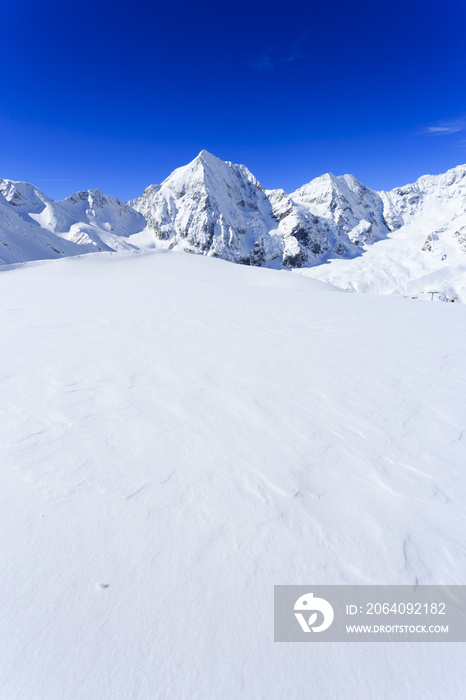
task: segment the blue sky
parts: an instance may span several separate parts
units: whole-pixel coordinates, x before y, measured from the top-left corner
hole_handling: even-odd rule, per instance
[[[223,4],[216,2],[93,2],[65,3],[54,0],[23,0],[22,4],[2,1],[1,17],[2,77],[0,85],[0,177],[31,181],[57,200],[79,190],[95,187],[125,200],[139,195],[147,185],[162,181],[174,168],[191,161],[203,147],[223,159],[246,164],[265,187],[292,190],[324,172],[352,173],[372,189],[389,188],[409,182],[426,173],[438,173],[466,161],[466,3],[462,0],[394,0],[314,2],[242,1]]]

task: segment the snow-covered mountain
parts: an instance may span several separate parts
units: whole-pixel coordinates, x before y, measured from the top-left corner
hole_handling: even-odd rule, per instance
[[[141,197],[129,203],[146,217],[149,227],[157,238],[167,243],[170,247],[177,246],[193,252],[199,252],[239,263],[269,265],[276,260],[281,265],[283,242],[277,231],[277,222],[270,199],[260,183],[245,166],[223,161],[203,150],[189,165],[177,169],[160,185],[153,185],[146,189]]]
[[[270,267],[287,267],[321,279],[343,288],[376,293],[398,292],[421,295],[437,290],[441,298],[466,300],[466,166],[459,166],[440,176],[423,176],[416,183],[387,192],[376,192],[364,186],[353,176],[327,174],[317,178],[290,194],[280,190],[265,190],[247,168],[222,161],[203,150],[192,163],[175,171],[162,184],[148,187],[141,197],[129,203],[147,219],[149,229],[163,247],[180,248],[237,262]]]
[[[301,271],[305,274],[354,291],[376,293],[398,293],[430,297],[429,292],[437,292],[439,298],[446,300],[456,299],[466,302],[466,166],[462,165],[438,176],[423,176],[413,184],[387,192],[379,192],[383,205],[383,216],[391,232],[375,245],[366,246],[363,255],[350,259],[331,260],[329,264]]]
[[[0,264],[98,251],[116,251],[156,247],[175,248],[249,265],[294,269],[347,289],[385,293],[393,291],[416,294],[438,291],[443,298],[466,298],[466,166],[459,166],[440,176],[423,176],[413,184],[386,192],[376,192],[364,186],[352,175],[336,176],[330,173],[316,178],[289,195],[280,189],[267,191],[245,166],[222,161],[203,150],[191,163],[176,170],[159,185],[150,185],[142,195],[126,204],[97,190],[78,193],[60,202],[54,202],[32,185],[0,179]]]
[[[386,236],[390,230],[383,217],[383,202],[379,195],[366,188],[352,176],[335,177],[331,173],[316,179],[289,195],[282,190],[265,190],[245,166],[222,161],[203,150],[192,163],[176,170],[160,185],[154,185],[147,188],[141,197],[130,202],[133,207],[144,215],[155,236],[167,244],[241,263],[272,267],[299,267],[316,264],[335,256],[353,257],[361,254],[363,245]]]
[[[383,215],[383,203],[380,196],[363,185],[352,175],[337,177],[332,174],[326,174],[303,186],[289,196],[281,190],[273,190],[268,192],[277,219],[286,244],[284,249],[283,264],[289,267],[313,266],[334,257],[352,257],[362,254],[363,246],[385,237],[390,231]]]
[[[146,222],[143,216],[126,204],[95,189],[78,193],[60,202],[55,202],[31,184],[0,179],[0,263],[5,264],[79,254],[91,252],[134,249],[141,246],[132,242],[133,237],[146,228]]]

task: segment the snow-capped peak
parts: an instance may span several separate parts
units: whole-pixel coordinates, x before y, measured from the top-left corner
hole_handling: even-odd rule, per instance
[[[21,181],[15,181],[7,179],[0,179],[0,193],[8,203],[15,207],[19,211],[26,210],[30,211],[40,209],[46,204],[52,201],[39,189],[35,186],[29,183]]]
[[[264,260],[264,245],[271,249],[276,247],[276,241],[269,241],[268,232],[276,225],[271,205],[261,185],[245,166],[223,161],[204,150],[190,163],[174,171],[161,185],[148,187],[141,197],[129,203],[144,215],[157,238],[193,251],[199,251],[234,261],[263,264]]]
[[[279,268],[319,268],[322,263],[336,261],[337,265],[325,266],[324,272],[332,270],[332,283],[354,288],[357,265],[363,270],[358,275],[371,280],[358,285],[372,291],[397,289],[402,278],[417,278],[427,270],[446,270],[465,263],[466,243],[466,165],[460,165],[440,175],[424,175],[414,183],[385,192],[376,192],[366,187],[353,175],[323,174],[289,194],[279,189],[266,191],[246,166],[222,160],[203,149],[191,162],[175,170],[160,184],[150,185],[139,198],[125,203],[96,189],[79,192],[60,202],[54,202],[34,186],[26,183],[0,179],[0,263],[93,251],[156,247],[176,247],[241,263]],[[376,254],[389,248],[390,271]],[[334,275],[333,270],[343,270],[342,263],[347,260],[349,273]],[[391,263],[399,260],[396,271]]]
[[[96,189],[79,192],[59,202],[55,202],[42,193],[39,189],[28,183],[0,179],[0,264],[29,260],[110,250],[130,249],[135,247],[129,238],[144,230],[147,224],[143,216],[136,212],[127,204]]]

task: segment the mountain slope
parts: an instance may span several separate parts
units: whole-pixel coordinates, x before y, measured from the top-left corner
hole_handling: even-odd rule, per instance
[[[457,299],[466,303],[466,166],[459,166],[440,176],[423,176],[415,183],[380,194],[383,202],[383,216],[393,230],[386,239],[366,249],[361,257],[350,260],[331,260],[328,265],[302,271],[303,274],[327,281],[337,286],[359,292],[382,293],[398,293],[430,298],[430,292],[438,292],[438,297],[447,300]]]
[[[270,202],[261,185],[245,166],[222,161],[203,150],[192,163],[176,170],[160,185],[147,188],[141,197],[129,203],[144,215],[157,238],[168,243],[170,247],[177,246],[192,252],[198,252],[236,262],[262,265],[271,263],[281,255],[282,242],[270,233],[277,225]]]
[[[349,175],[336,177],[332,174],[327,174],[313,180],[288,196],[281,190],[267,191],[287,244],[283,262],[287,267],[301,267],[317,265],[333,257],[354,257],[361,254],[365,245],[370,244],[385,237],[390,230],[383,216],[383,201],[379,195],[365,187],[355,178]]]
[[[78,193],[60,202],[54,202],[38,189],[28,183],[0,180],[0,262],[5,264],[91,252],[132,249],[139,247],[131,242],[132,238],[145,229],[146,223],[143,217],[126,204],[97,190]]]
[[[0,276],[0,327],[1,391],[0,550],[2,554],[0,649],[1,700],[175,700],[392,699],[460,700],[466,681],[463,644],[424,643],[273,644],[273,584],[464,584],[466,574],[465,375],[466,307],[459,305],[417,304],[408,299],[332,292],[320,282],[285,272],[229,264],[212,258],[157,251],[143,254],[96,255],[23,266]]]
[[[0,180],[0,264],[17,263],[69,255],[76,255],[83,251],[72,242],[62,239],[53,232],[42,227],[34,220],[33,216],[54,204],[52,201],[31,185],[24,183],[14,183],[4,180]]]

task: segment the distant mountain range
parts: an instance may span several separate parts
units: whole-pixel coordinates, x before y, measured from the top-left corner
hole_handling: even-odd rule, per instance
[[[60,202],[53,201],[31,184],[0,179],[0,265],[101,251],[139,250],[158,247],[179,249],[249,265],[294,269],[354,291],[416,293],[438,291],[442,298],[466,298],[466,166],[459,166],[442,175],[421,177],[415,183],[386,192],[371,191],[351,175],[322,175],[290,194],[280,190],[266,190],[245,166],[223,161],[203,150],[191,163],[174,171],[162,184],[149,186],[140,197],[127,203],[95,190],[80,192]]]

